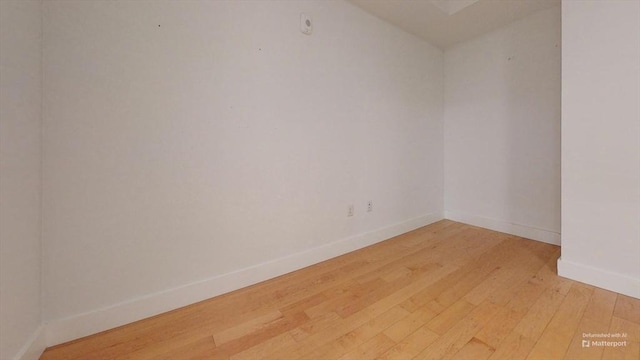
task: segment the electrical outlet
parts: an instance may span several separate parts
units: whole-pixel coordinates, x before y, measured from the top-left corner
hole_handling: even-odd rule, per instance
[[[373,210],[373,203],[370,199],[370,201],[368,201],[367,206],[367,212],[372,212]]]
[[[348,208],[348,212],[347,216],[349,217],[353,217],[354,215],[354,205],[349,205]]]

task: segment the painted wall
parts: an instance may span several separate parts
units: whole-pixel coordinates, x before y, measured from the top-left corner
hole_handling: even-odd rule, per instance
[[[0,359],[12,359],[25,354],[33,342],[35,347],[42,346],[37,340],[41,321],[40,285],[41,281],[41,244],[40,240],[41,208],[41,25],[42,5],[40,1],[0,1]]]
[[[44,295],[50,342],[56,343],[215,295],[319,261],[443,218],[442,53],[438,49],[379,20],[344,2],[308,1],[284,2],[151,1],[71,2],[46,1],[45,5],[44,160]],[[315,23],[311,37],[299,31],[300,12],[307,12]],[[355,217],[347,218],[348,204],[355,204]],[[374,212],[366,212],[366,201],[373,200]]]
[[[561,49],[560,8],[555,7],[534,14],[524,19],[445,51],[445,206],[447,218],[552,243],[559,244],[560,220],[560,103]]]
[[[640,298],[640,1],[618,1],[596,2],[562,1],[563,52],[562,125],[562,255],[558,265],[560,275]]]

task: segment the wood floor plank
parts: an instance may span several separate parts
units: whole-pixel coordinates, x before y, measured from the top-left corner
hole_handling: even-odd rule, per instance
[[[551,268],[555,268],[558,253],[552,247],[552,252],[541,255],[540,262],[544,263],[533,276],[529,275],[525,282],[515,287],[511,290],[498,295],[497,298],[493,296],[489,296],[488,300],[505,305],[498,312],[496,316],[476,335],[476,338],[497,349],[501,344],[509,335],[528,312],[532,305],[538,300],[545,290],[549,289],[552,285],[556,284],[554,277],[547,276]],[[539,264],[528,269],[532,271],[538,267]],[[505,301],[504,296],[508,292],[509,296]]]
[[[181,346],[172,346],[169,349],[160,347],[161,348],[152,347],[152,351],[136,352],[122,356],[118,356],[119,359],[134,359],[138,360],[147,359],[161,360],[186,359],[199,359],[212,358],[213,351],[215,348],[215,343],[212,336],[207,336],[194,341],[192,337],[190,342],[181,344]]]
[[[519,360],[526,359],[531,350],[535,345],[535,341],[514,331],[509,334],[506,338],[489,358],[489,360]]]
[[[532,306],[516,327],[514,331],[527,338],[535,342],[539,339],[545,329],[558,309],[565,297],[557,286],[553,286],[545,291],[540,297]]]
[[[476,360],[484,360],[489,358],[495,351],[495,349],[489,345],[481,341],[474,337],[452,357],[452,360],[467,360],[471,359]]]
[[[631,360],[636,360],[640,358],[640,342],[627,341],[624,346],[609,347],[604,348],[603,355],[602,359]]]
[[[347,353],[381,333],[387,328],[409,314],[407,311],[398,306],[392,308],[388,311],[358,327],[351,331],[324,345],[319,347],[307,355],[309,358],[326,359],[336,359]]]
[[[614,334],[626,334],[625,338],[632,342],[640,342],[640,324],[638,324],[616,316],[612,316],[611,323],[609,329],[609,333]]]
[[[406,317],[410,313],[398,306],[396,306],[383,314],[369,321],[363,325],[342,336],[337,340],[345,349],[349,350],[373,337],[377,334],[382,333],[393,324]]]
[[[572,287],[539,339],[527,358],[531,360],[546,357],[557,359],[563,358],[575,333],[580,320],[593,292],[593,288],[576,282]]]
[[[586,333],[607,333],[609,330],[616,302],[617,294],[606,290],[595,288],[593,293],[577,328],[572,341],[565,356],[566,359],[573,359],[596,360],[601,358],[603,353],[604,348],[598,347],[583,347],[582,340],[591,340],[583,335]]]
[[[108,331],[47,349],[41,358],[45,360],[116,359],[154,360],[161,359],[288,359],[491,359],[596,359],[639,359],[640,343],[640,300],[602,290],[557,276],[556,262],[559,255],[558,247],[447,220],[443,220],[385,241],[270,280]],[[605,347],[587,353],[582,348],[582,334],[585,330],[626,334],[626,344],[617,348]]]
[[[465,300],[461,299],[449,307],[439,314],[433,319],[426,324],[428,328],[438,334],[444,334],[462,319],[470,313],[476,306],[470,303]]]
[[[347,318],[340,318],[336,320],[329,326],[319,332],[304,338],[299,341],[299,347],[311,351],[332,341],[360,326],[375,317],[402,303],[415,294],[452,271],[451,269],[446,267],[436,269],[411,285],[403,288],[384,298],[355,314]],[[283,358],[287,356],[287,351],[283,351],[274,355],[274,358]]]
[[[274,311],[263,316],[254,318],[246,322],[213,334],[216,344],[221,345],[234,340],[258,331],[271,324],[284,318],[280,311]]]
[[[475,335],[475,338],[494,349],[500,346],[505,339],[512,333],[517,324],[521,321],[525,314],[524,312],[520,312],[501,305],[496,315]]]
[[[547,261],[536,271],[532,271],[534,276],[529,275],[519,284],[515,283],[507,289],[505,288],[499,290],[490,296],[489,300],[495,303],[506,304],[506,307],[517,312],[527,312],[533,303],[548,289],[553,286],[556,286],[558,292],[565,295],[569,288],[564,291],[565,283],[570,285],[570,281],[565,279],[559,278],[555,273],[557,272],[556,268],[557,260],[559,256],[559,249],[555,248],[552,253],[546,254]],[[505,302],[503,296],[507,299]],[[531,270],[535,270],[534,266]]]
[[[254,346],[230,356],[230,360],[244,360],[265,359],[271,354],[283,348],[288,347],[295,343],[295,341],[288,332],[284,332]]]
[[[635,299],[625,295],[619,294],[616,303],[614,312],[614,316],[639,324],[640,324],[640,299]]]
[[[346,354],[339,358],[339,360],[371,360],[375,359],[396,344],[382,333],[380,333],[373,338],[363,344],[359,346],[354,350]]]
[[[449,359],[469,342],[474,336],[497,312],[499,308],[498,305],[488,302],[484,302],[478,306],[467,316],[460,321],[448,331],[442,335],[433,343],[415,357],[416,360],[445,359]]]
[[[426,326],[422,326],[408,335],[400,341],[392,340],[396,341],[396,345],[379,357],[379,360],[408,360],[413,358],[436,340],[438,339],[439,335],[426,328]],[[387,335],[387,331],[383,334]]]
[[[385,330],[384,329],[384,334],[395,342],[400,342],[426,324],[438,314],[426,307],[422,307],[399,321],[395,323]]]
[[[628,342],[627,346],[619,347],[610,347],[606,348],[603,354],[603,359],[609,359],[632,360],[636,360],[640,358],[640,342]]]
[[[552,268],[554,276],[557,271],[555,270],[558,256],[559,258],[559,249],[554,247],[550,247],[546,244],[540,243],[535,241],[522,239],[525,243],[520,253],[519,259],[516,263],[511,262],[509,268],[510,275],[490,289],[487,289],[486,299],[497,304],[504,305],[513,301],[515,296],[531,279],[532,274],[540,275],[541,269]]]
[[[499,234],[494,238],[488,238],[487,241],[494,245],[490,247],[483,252],[475,259],[458,268],[453,272],[416,295],[411,298],[413,302],[421,306],[433,300],[435,300],[443,306],[449,306],[463,296],[474,287],[480,281],[487,277],[490,272],[495,269],[497,263],[509,257],[509,249],[513,248],[514,244],[506,240],[504,234]]]
[[[280,318],[266,326],[262,326],[254,329],[241,337],[232,340],[222,344],[217,344],[213,352],[214,358],[221,357],[230,357],[243,351],[258,345],[272,338],[289,331],[305,323],[309,318],[303,313],[298,313],[291,316],[287,316]]]
[[[334,312],[329,312],[313,318],[296,328],[291,330],[290,332],[294,339],[298,342],[303,342],[304,339],[315,334],[323,332],[330,331],[335,325],[337,320],[342,318]]]

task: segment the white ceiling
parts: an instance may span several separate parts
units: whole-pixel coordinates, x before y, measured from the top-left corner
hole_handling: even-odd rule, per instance
[[[443,49],[500,27],[540,10],[559,5],[561,0],[347,0],[366,11],[415,35]]]

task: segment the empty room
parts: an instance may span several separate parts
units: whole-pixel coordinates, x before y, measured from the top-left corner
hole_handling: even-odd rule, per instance
[[[0,360],[189,359],[473,359],[640,359],[640,0],[0,0]]]

